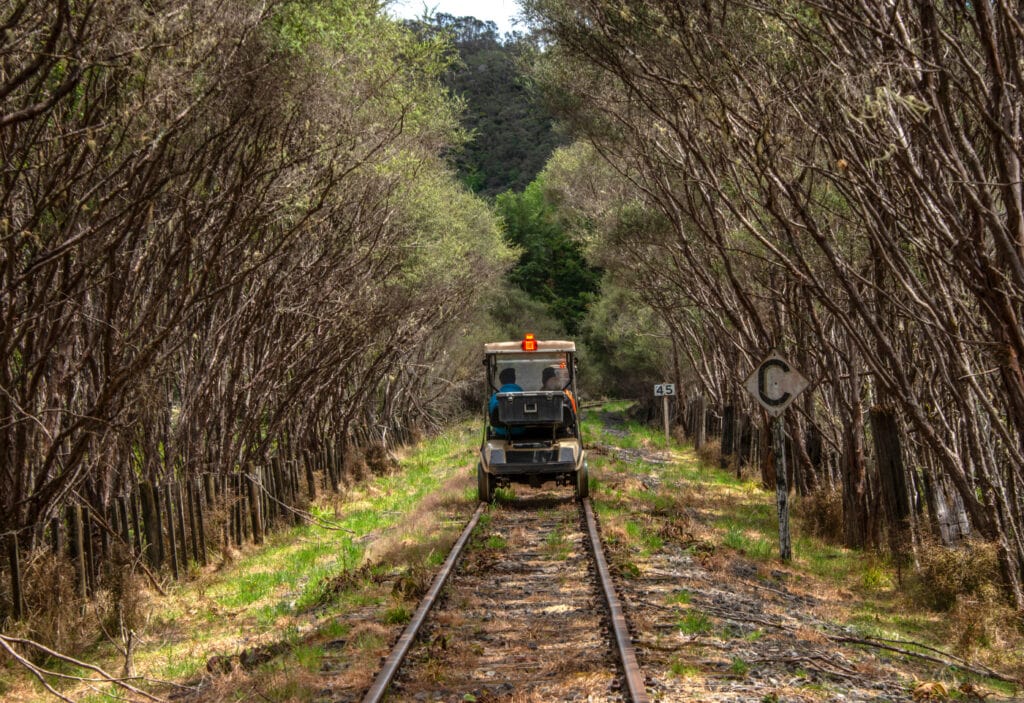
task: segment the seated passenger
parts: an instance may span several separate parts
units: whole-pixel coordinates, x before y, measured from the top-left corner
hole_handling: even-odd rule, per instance
[[[571,392],[567,388],[563,388],[563,383],[559,377],[557,370],[553,367],[546,367],[542,372],[542,386],[543,390],[563,390],[568,399],[573,412],[576,412],[576,402]]]
[[[519,392],[523,391],[522,387],[516,384],[516,373],[514,368],[509,367],[502,370],[499,375],[499,380],[502,384],[498,391],[491,396],[488,406],[488,412],[493,422],[496,422],[496,412],[498,405],[497,393]],[[502,427],[494,427],[494,431],[496,435],[502,437],[506,436],[506,430]]]

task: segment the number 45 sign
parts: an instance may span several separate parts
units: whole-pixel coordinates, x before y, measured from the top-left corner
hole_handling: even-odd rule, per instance
[[[676,395],[675,386],[673,383],[654,384],[654,397],[671,396]]]

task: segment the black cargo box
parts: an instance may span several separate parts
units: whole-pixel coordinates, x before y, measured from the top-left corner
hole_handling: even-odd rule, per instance
[[[502,424],[513,426],[517,425],[560,424],[563,420],[563,406],[566,397],[564,393],[560,391],[541,392],[503,393],[498,393],[497,421]]]

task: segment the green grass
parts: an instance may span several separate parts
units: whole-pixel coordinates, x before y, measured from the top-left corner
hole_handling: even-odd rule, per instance
[[[571,550],[570,545],[562,529],[555,529],[546,536],[545,541],[544,552],[549,559],[556,560],[564,560],[568,557]]]
[[[731,673],[737,676],[744,676],[750,671],[750,665],[742,659],[738,657],[734,657],[729,668]]]
[[[378,633],[366,631],[361,631],[352,638],[352,643],[357,649],[372,650],[380,648],[384,643],[384,638]]]
[[[802,531],[799,496],[794,496],[791,517],[793,560],[786,564],[780,563],[778,551],[778,520],[774,491],[762,489],[758,474],[748,470],[743,477],[703,462],[689,447],[673,446],[673,462],[653,463],[638,460],[638,452],[619,455],[614,448],[656,452],[664,442],[659,427],[639,427],[624,418],[628,404],[605,404],[598,412],[588,409],[583,415],[584,439],[610,447],[606,454],[590,454],[591,474],[602,480],[591,496],[614,567],[627,577],[643,573],[646,558],[665,547],[658,540],[676,542],[688,548],[694,559],[711,557],[715,566],[739,560],[766,565],[750,573],[771,585],[779,578],[802,590],[818,589],[835,603],[840,623],[861,635],[922,642],[945,649],[950,646],[949,619],[915,607],[898,584],[894,567],[883,558],[823,541]],[[1020,637],[1007,631],[1008,649],[987,651],[985,631],[972,640],[978,652],[997,669],[1019,671]],[[709,617],[687,610],[677,626],[682,633],[705,634],[713,631]],[[750,632],[722,632],[723,636],[740,637],[753,641],[766,635],[761,629]],[[689,606],[688,595],[681,592],[665,597],[669,606]],[[602,426],[604,413],[621,413],[610,432]],[[1013,688],[985,682],[986,688],[1014,692]],[[743,663],[733,663],[733,673],[740,676]],[[646,478],[657,480],[653,488]]]
[[[751,558],[763,561],[769,560],[777,556],[777,542],[765,537],[756,535],[752,537],[747,531],[734,524],[730,524],[722,543],[728,547],[734,549]]]
[[[684,589],[674,593],[667,597],[666,602],[669,604],[674,604],[685,605],[690,603],[692,599],[692,593]]]
[[[333,620],[320,628],[320,634],[327,639],[339,639],[347,636],[351,629],[349,624],[337,620]]]
[[[166,680],[184,680],[191,679],[205,669],[207,659],[204,655],[169,654],[166,659],[166,663],[160,670],[159,678]]]
[[[318,671],[325,652],[322,647],[313,645],[301,645],[296,647],[292,650],[292,654],[298,664],[307,670],[313,672]]]
[[[412,614],[408,608],[402,605],[398,605],[385,611],[382,618],[383,624],[405,624],[411,620]]]
[[[664,546],[664,541],[662,537],[648,528],[647,526],[635,520],[627,520],[625,524],[626,531],[631,543],[637,547],[641,556],[648,556],[652,553],[660,549]]]
[[[701,673],[699,668],[693,665],[687,664],[681,660],[677,659],[673,659],[669,666],[669,671],[675,676],[679,678],[687,678],[687,679],[699,677]]]
[[[497,550],[504,549],[507,545],[507,540],[499,534],[493,534],[488,536],[484,542],[484,546],[488,549]]]
[[[312,610],[328,616],[346,613],[355,608],[379,608],[392,599],[373,585],[371,576],[356,572],[374,535],[384,535],[407,516],[426,497],[437,490],[472,460],[473,445],[478,440],[478,426],[464,424],[418,446],[392,476],[373,477],[343,502],[340,496],[324,496],[310,509],[316,522],[273,533],[260,548],[247,547],[242,556],[216,574],[203,574],[197,581],[174,586],[172,598],[156,600],[147,633],[140,633],[148,642],[137,649],[136,664],[141,675],[164,680],[188,680],[201,674],[210,655],[236,653],[257,635],[262,643],[285,641],[292,647],[285,660],[316,672],[324,655],[320,645],[306,642],[292,624]],[[349,638],[351,627],[333,616],[322,620],[317,636],[327,641]],[[400,624],[410,616],[403,606],[381,609],[380,620]],[[371,649],[381,646],[380,636],[363,632],[355,637],[354,646]],[[427,562],[442,562],[448,549],[444,545],[425,556]],[[280,696],[294,701],[311,699],[304,691],[294,691]],[[111,669],[119,666],[117,660],[96,660]]]
[[[691,610],[685,613],[682,618],[678,621],[677,626],[678,630],[684,634],[693,635],[709,634],[713,629],[713,625],[709,616],[705,612]]]

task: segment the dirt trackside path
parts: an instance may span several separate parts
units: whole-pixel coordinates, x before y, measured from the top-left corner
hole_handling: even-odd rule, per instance
[[[590,425],[591,472],[598,482],[591,490],[607,551],[652,700],[681,702],[872,701],[965,700],[1006,700],[1006,690],[996,691],[993,681],[963,683],[943,663],[957,661],[952,655],[891,641],[907,639],[899,632],[878,636],[878,631],[901,616],[885,610],[895,602],[891,594],[864,592],[857,588],[856,568],[863,568],[865,557],[817,543],[813,548],[807,539],[797,539],[794,562],[786,565],[778,559],[773,495],[701,463],[690,450],[663,451],[656,434],[640,440],[617,419],[602,412],[601,420]],[[896,649],[914,650],[935,660],[900,655]],[[874,612],[878,627],[864,624],[865,612]]]

